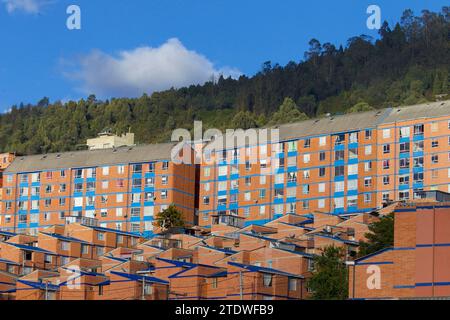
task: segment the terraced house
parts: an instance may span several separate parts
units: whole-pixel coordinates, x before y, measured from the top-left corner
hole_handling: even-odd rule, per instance
[[[264,223],[288,213],[307,214],[316,211],[338,214],[370,211],[380,207],[386,202],[413,199],[423,190],[440,190],[446,192],[450,190],[450,101],[445,101],[407,107],[391,108],[367,112],[327,117],[278,126],[280,140],[275,144],[247,144],[217,151],[213,158],[213,163],[201,165],[199,193],[199,225],[210,226],[221,220],[233,220],[236,225],[245,225],[249,223]],[[252,163],[248,159],[254,156],[271,159]],[[273,173],[268,175],[265,168],[275,164]]]
[[[187,224],[194,224],[195,166],[181,164],[176,165],[170,161],[173,144],[160,144],[87,151],[81,151],[42,155],[16,157],[12,164],[5,170],[0,223],[4,231],[35,234],[44,227],[65,223],[67,216],[76,219],[83,217],[98,219],[100,226],[147,235],[152,235],[154,215],[174,203],[183,213]]]

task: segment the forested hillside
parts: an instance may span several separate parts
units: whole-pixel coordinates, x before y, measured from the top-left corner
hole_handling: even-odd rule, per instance
[[[267,62],[263,63],[261,71],[252,77],[241,76],[238,80],[220,78],[205,84],[155,93],[134,99],[122,98],[100,101],[93,95],[77,102],[49,103],[49,98],[44,98],[36,105],[13,106],[11,112],[0,116],[0,150],[29,154],[73,150],[85,143],[86,138],[94,136],[105,128],[110,128],[119,133],[131,130],[136,133],[138,143],[160,142],[169,140],[173,128],[192,128],[194,120],[202,120],[206,127],[226,128],[237,127],[245,128],[298,120],[321,115],[325,113],[343,113],[390,106],[408,105],[436,99],[450,93],[450,38],[449,7],[444,7],[440,13],[423,11],[419,17],[407,9],[396,25],[390,26],[386,23],[381,27],[379,39],[375,40],[363,35],[351,38],[345,46],[337,46],[314,39],[309,42],[310,49],[302,56],[284,66]]]

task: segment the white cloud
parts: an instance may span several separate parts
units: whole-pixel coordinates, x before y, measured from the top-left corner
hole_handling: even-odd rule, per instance
[[[93,93],[99,96],[120,96],[135,97],[147,93],[169,89],[173,87],[178,88],[195,84],[202,84],[211,79],[213,75],[217,77],[221,74],[235,78],[241,74],[238,69],[227,67],[216,69],[213,63],[202,55],[188,49],[175,37],[158,47],[140,47],[132,50],[119,52],[116,57],[99,51],[94,51],[78,60],[75,66],[75,71],[64,72],[68,78],[79,82],[81,91],[87,94]]]
[[[26,13],[35,14],[39,13],[41,11],[42,7],[50,3],[46,0],[2,0],[3,3],[5,3],[7,12],[9,13],[13,13],[15,11],[22,11]]]

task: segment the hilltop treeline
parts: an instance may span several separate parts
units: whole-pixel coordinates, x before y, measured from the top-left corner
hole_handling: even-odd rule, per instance
[[[261,71],[252,77],[242,76],[236,80],[222,77],[204,84],[159,92],[137,98],[122,98],[100,101],[93,95],[79,101],[49,103],[49,98],[44,98],[35,105],[13,106],[10,112],[0,116],[0,151],[15,151],[22,154],[31,154],[73,150],[105,128],[111,128],[114,132],[123,133],[131,129],[140,143],[168,141],[174,128],[192,128],[194,120],[203,120],[204,126],[222,129],[236,127],[245,128],[305,119],[327,113],[345,113],[389,106],[407,105],[429,101],[449,94],[450,62],[450,38],[449,7],[445,7],[439,12],[423,11],[418,17],[410,10],[406,10],[396,25],[390,26],[384,23],[376,40],[364,35],[352,37],[345,46],[337,46],[314,39],[309,42],[309,49],[299,63],[293,61],[282,67],[269,61],[262,64]]]

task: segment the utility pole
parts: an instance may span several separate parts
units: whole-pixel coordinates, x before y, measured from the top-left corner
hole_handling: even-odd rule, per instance
[[[242,271],[239,272],[240,282],[240,300],[243,300],[243,275]]]

